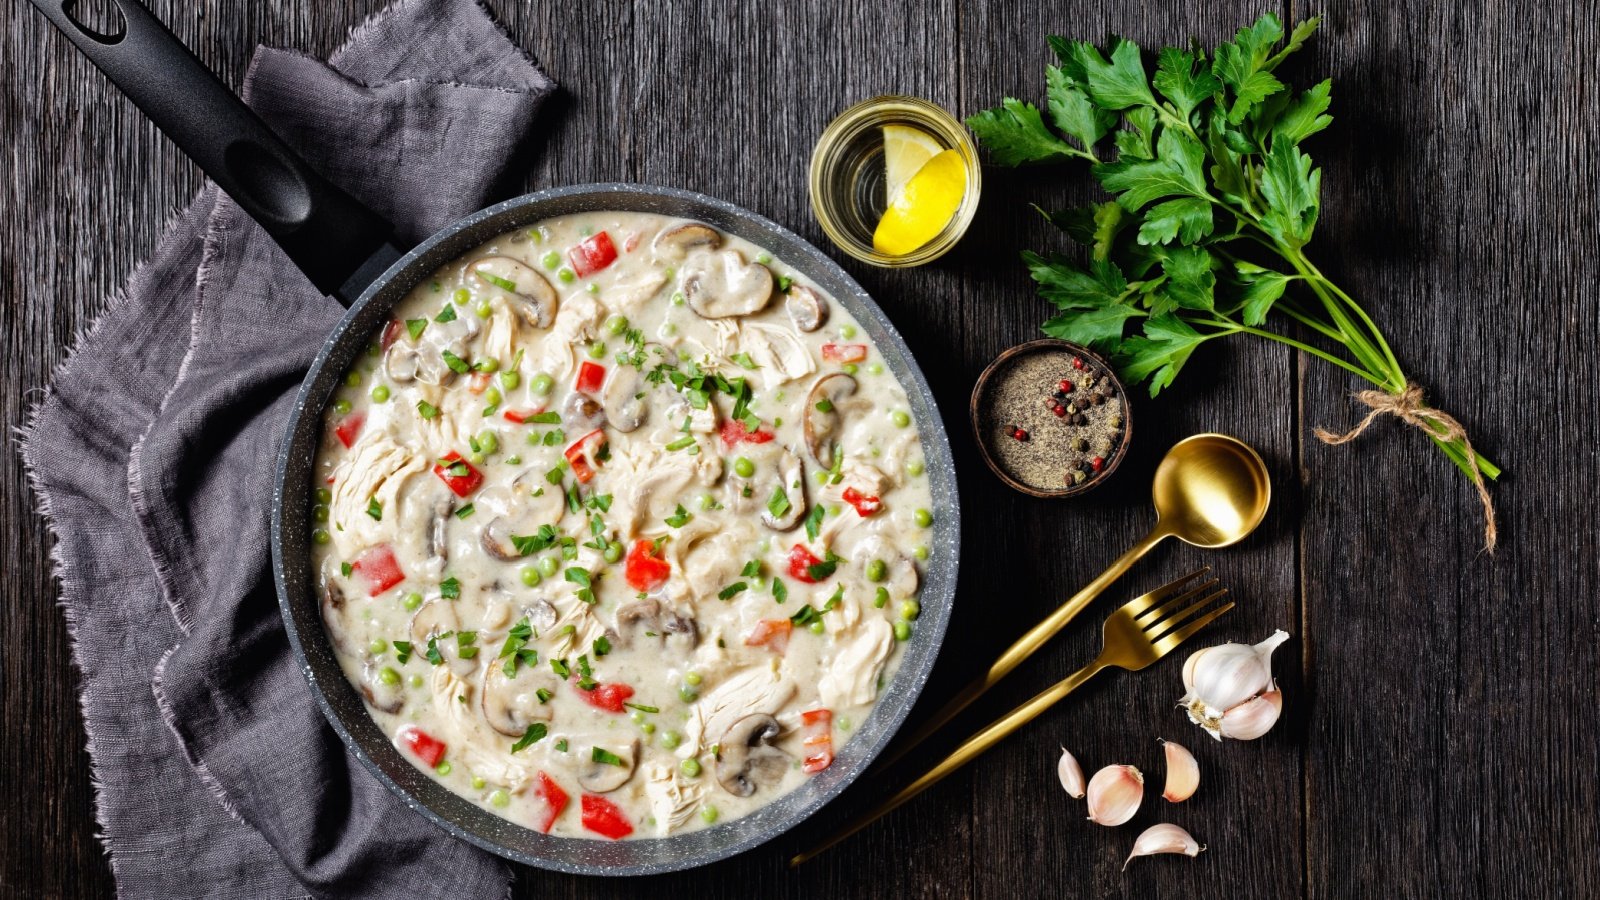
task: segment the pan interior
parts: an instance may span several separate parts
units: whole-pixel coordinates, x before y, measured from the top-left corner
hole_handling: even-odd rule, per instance
[[[703,865],[748,850],[792,828],[837,795],[871,763],[898,728],[922,690],[944,637],[955,587],[959,550],[959,502],[947,434],[925,379],[898,332],[864,290],[832,260],[793,233],[764,218],[721,201],[691,192],[637,185],[597,184],[550,190],[505,201],[453,224],[400,259],[363,294],[328,340],[301,386],[280,455],[273,510],[273,551],[280,605],[292,645],[325,715],[352,753],[410,807],[458,837],[515,861],[564,872],[613,876],[659,873]],[[916,638],[903,647],[900,667],[867,719],[839,749],[832,765],[797,789],[753,813],[715,827],[672,836],[615,842],[551,837],[507,821],[453,793],[402,758],[370,716],[357,692],[344,677],[322,625],[310,562],[308,526],[311,468],[322,429],[323,410],[340,384],[341,377],[409,291],[443,265],[500,234],[556,216],[607,210],[646,212],[698,220],[769,249],[823,287],[858,320],[905,391],[922,433],[926,470],[936,512]]]

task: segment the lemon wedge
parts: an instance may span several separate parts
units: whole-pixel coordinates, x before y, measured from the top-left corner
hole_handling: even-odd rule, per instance
[[[902,256],[910,254],[933,239],[956,214],[964,195],[967,172],[966,166],[957,150],[949,149],[937,153],[927,160],[895,195],[891,195],[890,204],[875,230],[873,244],[876,251],[887,256]]]
[[[892,203],[912,177],[934,156],[946,149],[929,134],[919,129],[902,125],[887,125],[882,128],[883,148],[887,179],[886,199]]]

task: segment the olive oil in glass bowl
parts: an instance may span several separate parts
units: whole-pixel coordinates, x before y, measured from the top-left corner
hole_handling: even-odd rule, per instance
[[[981,171],[975,147],[964,125],[943,108],[920,99],[903,96],[878,96],[845,109],[822,133],[811,157],[809,180],[813,211],[828,237],[843,251],[873,265],[895,268],[921,265],[940,257],[958,242],[976,212],[981,186]]]

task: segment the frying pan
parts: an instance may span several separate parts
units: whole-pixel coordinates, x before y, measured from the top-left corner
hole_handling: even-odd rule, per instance
[[[407,251],[394,246],[390,224],[313,171],[136,0],[113,0],[121,23],[99,32],[74,16],[74,0],[30,0],[201,168],[272,236],[315,286],[349,308],[306,374],[288,422],[277,464],[272,514],[272,552],[281,611],[290,642],[321,709],[350,752],[412,809],[461,839],[518,862],[571,873],[631,876],[689,868],[732,856],[784,833],[836,796],[869,766],[896,731],[922,690],[945,635],[956,581],[959,546],[959,504],[947,433],[924,376],[895,328],[865,291],[831,259],[796,235],[766,218],[713,198],[682,190],[631,184],[589,184],[546,190],[507,200],[459,220]],[[309,547],[312,464],[323,433],[324,413],[346,370],[366,348],[407,293],[436,269],[497,235],[555,216],[603,210],[637,211],[699,220],[768,249],[806,274],[852,314],[882,353],[883,361],[905,389],[921,435],[936,515],[915,638],[903,644],[899,671],[829,768],[753,814],[688,834],[614,842],[549,836],[511,823],[453,793],[404,759],[371,717],[340,668],[320,618]]]

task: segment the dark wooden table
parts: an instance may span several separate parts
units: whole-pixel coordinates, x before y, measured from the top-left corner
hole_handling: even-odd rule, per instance
[[[1388,423],[1351,447],[1322,447],[1309,430],[1354,419],[1346,376],[1278,346],[1238,341],[1205,349],[1170,393],[1139,405],[1137,443],[1114,485],[1067,505],[1012,494],[983,469],[964,423],[967,394],[981,366],[1006,346],[1033,337],[1046,309],[1030,289],[1015,251],[1060,244],[1024,203],[1056,207],[1096,195],[1082,168],[987,172],[980,218],[959,250],[926,269],[890,273],[843,260],[897,323],[924,364],[953,435],[967,518],[959,605],[930,694],[944,694],[1116,555],[1151,522],[1146,485],[1158,457],[1175,438],[1206,429],[1233,433],[1256,445],[1272,467],[1275,505],[1263,529],[1241,547],[1214,554],[1163,546],[1114,592],[1124,598],[1207,561],[1234,590],[1240,606],[1214,637],[1256,641],[1281,626],[1296,637],[1277,653],[1286,719],[1262,741],[1216,745],[1183,719],[1175,660],[1137,676],[1105,677],[1008,743],[833,853],[795,873],[784,867],[792,836],[720,865],[642,885],[523,871],[520,896],[977,897],[1596,896],[1600,891],[1597,524],[1597,181],[1600,102],[1593,75],[1600,34],[1587,2],[1342,0],[1276,7],[1287,19],[1322,14],[1326,26],[1291,72],[1335,78],[1335,126],[1307,145],[1324,169],[1324,210],[1312,256],[1374,311],[1408,367],[1510,473],[1497,488],[1503,548],[1493,559],[1480,554],[1478,505],[1460,474],[1417,434]],[[1047,32],[1100,39],[1113,30],[1150,47],[1197,37],[1210,46],[1267,7],[1247,2],[936,2],[914,8],[860,1],[703,7],[700,3],[490,2],[507,27],[566,89],[540,123],[548,138],[524,179],[530,188],[609,179],[703,190],[772,217],[826,248],[803,189],[808,154],[823,125],[848,103],[881,92],[915,93],[967,115],[1009,94],[1040,99]],[[0,237],[2,422],[9,433],[71,345],[200,184],[199,173],[21,0],[0,6],[5,199]],[[14,453],[1,454],[0,896],[109,896],[114,888],[96,833],[74,674],[47,560],[50,542]],[[328,53],[378,0],[283,3],[160,0],[155,12],[233,85],[258,43]],[[1178,808],[1151,797],[1133,824],[1114,830],[1088,824],[1055,783],[1057,744],[1067,743],[1087,765],[1132,762],[1160,782],[1160,737],[1178,738],[1199,756],[1202,790]],[[1016,673],[990,707],[1024,697],[1093,653],[1098,631],[1085,621]],[[1118,870],[1139,828],[1166,818],[1187,825],[1210,849],[1196,860],[1163,857]]]

